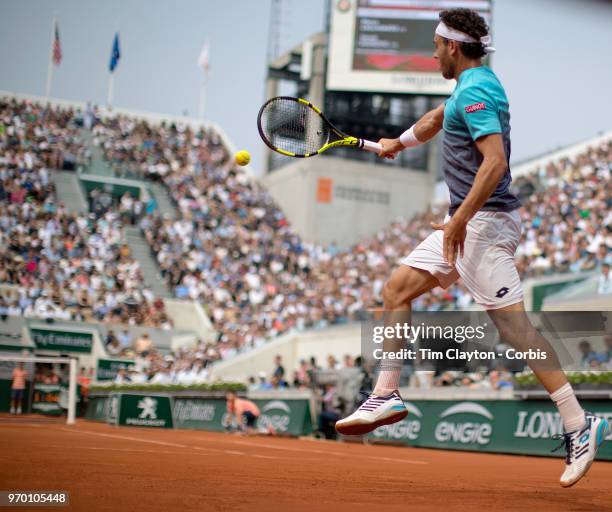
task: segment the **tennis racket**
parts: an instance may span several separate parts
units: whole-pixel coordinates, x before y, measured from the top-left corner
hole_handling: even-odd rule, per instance
[[[279,96],[268,100],[260,109],[257,120],[259,133],[262,139],[268,147],[277,152],[286,156],[303,158],[317,155],[331,148],[341,146],[350,146],[379,154],[383,147],[379,144],[347,135],[335,127],[318,108],[305,99],[283,96]]]

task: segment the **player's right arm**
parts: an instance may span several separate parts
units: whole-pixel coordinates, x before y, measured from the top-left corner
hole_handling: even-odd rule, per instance
[[[442,129],[444,117],[444,102],[436,108],[428,112],[419,119],[415,124],[413,128],[413,133],[420,143],[428,142],[431,139]],[[401,151],[406,148],[402,143],[399,137],[395,139],[388,139],[384,138],[377,141],[384,147],[379,156],[389,158],[394,158]]]

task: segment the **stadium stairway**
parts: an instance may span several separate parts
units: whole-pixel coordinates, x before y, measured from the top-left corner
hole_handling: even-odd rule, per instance
[[[88,213],[88,206],[82,189],[79,182],[79,176],[73,171],[60,171],[58,170],[52,173],[53,181],[55,185],[56,189],[57,200],[64,203],[68,211],[72,213],[83,214]]]
[[[156,296],[163,298],[171,298],[172,296],[163,281],[156,261],[151,253],[150,248],[137,226],[124,226],[124,232],[125,240],[133,256],[140,263],[145,284],[152,289]],[[81,129],[81,136],[91,152],[91,164],[87,170],[89,174],[105,177],[117,177],[110,166],[105,160],[101,149],[93,144],[93,137],[92,132],[86,129]],[[155,183],[146,183],[147,190],[153,197],[161,214],[172,218],[176,218],[176,211],[164,187]]]
[[[110,166],[105,160],[101,149],[93,144],[93,136],[91,131],[82,128],[81,136],[91,152],[91,164],[86,171],[90,174],[107,177],[117,177]],[[159,211],[162,215],[173,219],[177,217],[174,205],[171,200],[165,187],[158,183],[147,182],[146,187],[149,193],[155,200]],[[121,176],[123,177],[137,179],[130,176]]]
[[[93,144],[93,135],[91,131],[84,128],[80,130],[80,135],[84,142],[88,147],[91,153],[91,163],[87,171],[90,174],[109,177],[114,175],[114,174],[111,168],[104,159],[103,154],[101,149]]]
[[[175,219],[177,216],[175,207],[165,187],[158,183],[148,183],[147,186],[149,192],[156,201],[158,210],[161,215],[167,218]]]
[[[164,282],[160,274],[157,263],[153,257],[150,247],[142,235],[139,228],[134,226],[124,226],[125,240],[132,254],[133,258],[139,262],[141,267],[144,281],[147,286],[151,288],[155,295],[162,298],[170,298],[171,295]]]

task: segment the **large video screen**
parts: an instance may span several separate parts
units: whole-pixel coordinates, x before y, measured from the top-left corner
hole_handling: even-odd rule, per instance
[[[445,79],[440,75],[438,63],[433,57],[433,42],[434,31],[439,19],[438,15],[441,10],[459,7],[468,7],[480,13],[490,26],[491,18],[491,0],[332,0],[327,81],[327,88],[331,90],[364,91],[398,93],[448,94],[452,91],[455,81]]]

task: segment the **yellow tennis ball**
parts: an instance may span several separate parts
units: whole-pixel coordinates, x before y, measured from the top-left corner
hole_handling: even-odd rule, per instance
[[[240,150],[242,151],[238,151],[235,155],[235,161],[237,165],[243,166],[247,165],[250,161],[250,156],[249,152],[245,150]]]

